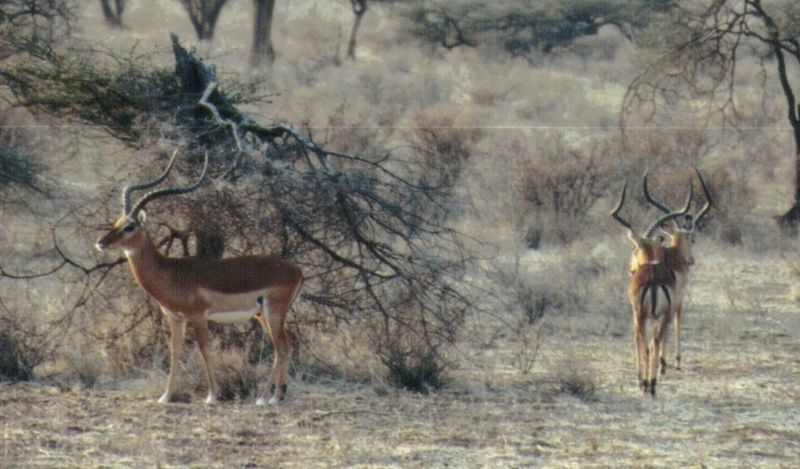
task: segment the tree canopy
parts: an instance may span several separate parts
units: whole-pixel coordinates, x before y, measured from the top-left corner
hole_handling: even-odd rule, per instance
[[[263,251],[280,253],[302,266],[307,276],[296,321],[328,329],[343,323],[373,331],[373,346],[388,366],[433,357],[436,361],[439,348],[453,341],[465,314],[474,306],[461,281],[469,260],[462,236],[447,225],[454,203],[448,168],[430,167],[425,158],[411,153],[349,154],[323,148],[286,122],[265,127],[237,110],[235,103],[248,98],[246,92],[225,92],[213,68],[184,49],[173,35],[175,71],[149,66],[146,61],[127,59],[96,65],[90,51],[40,54],[0,73],[20,104],[36,112],[102,127],[114,138],[134,148],[146,147],[157,139],[190,155],[178,171],[191,171],[207,151],[212,157],[210,178],[214,181],[196,202],[176,197],[150,209],[159,221],[158,242],[168,250],[193,244],[200,250],[200,238],[214,231],[228,253]],[[75,303],[80,308],[99,307],[104,280],[122,260],[91,265],[60,250],[63,268],[77,269],[91,286]],[[142,171],[160,162],[141,161]],[[187,241],[186,231],[194,232],[197,242]]]
[[[654,13],[666,11],[672,2],[668,0],[639,0],[634,2],[617,0],[585,0],[520,2],[516,1],[486,2],[479,1],[457,2],[439,0],[416,3],[404,12],[410,22],[410,30],[416,36],[449,49],[462,46],[473,47],[483,43],[500,43],[505,50],[515,55],[528,56],[536,52],[549,53],[556,47],[568,45],[578,37],[596,34],[601,27],[608,25],[616,26],[626,36],[631,37],[634,31],[647,25]]]
[[[797,107],[797,84],[792,73],[800,63],[800,6],[794,1],[763,2],[759,0],[718,0],[711,2],[680,1],[650,34],[646,44],[655,52],[655,57],[631,83],[623,100],[623,126],[628,117],[635,114],[651,121],[671,109],[672,102],[696,100],[705,104],[698,108],[704,113],[701,117],[706,123],[715,123],[735,128],[742,123],[738,106],[743,62],[756,62],[761,66],[763,82],[776,85],[785,102],[786,116],[793,132],[795,151],[794,204],[778,221],[784,226],[794,231],[800,221],[800,111]],[[766,92],[771,86],[759,86],[760,93]]]

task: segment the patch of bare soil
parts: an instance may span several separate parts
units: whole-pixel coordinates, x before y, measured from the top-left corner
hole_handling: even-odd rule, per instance
[[[200,392],[189,403],[157,404],[151,390],[138,391],[123,382],[115,389],[63,389],[41,384],[0,384],[0,467],[445,467],[795,467],[800,459],[800,386],[800,319],[790,289],[780,287],[793,279],[789,266],[744,260],[728,266],[724,275],[717,268],[726,258],[709,254],[697,268],[685,315],[683,371],[670,369],[659,383],[659,399],[642,398],[634,381],[632,338],[627,334],[610,334],[556,324],[531,375],[522,377],[514,373],[506,343],[484,352],[486,363],[458,370],[447,390],[428,396],[339,382],[291,382],[289,399],[272,408],[258,408],[252,400],[228,402],[207,408]],[[559,377],[571,360],[589,371],[597,389],[576,397],[559,384]]]

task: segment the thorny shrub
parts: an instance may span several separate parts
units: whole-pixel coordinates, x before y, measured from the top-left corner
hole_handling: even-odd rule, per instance
[[[551,290],[537,282],[532,282],[530,278],[521,276],[519,272],[511,273],[501,270],[496,275],[498,283],[508,285],[510,291],[509,304],[504,307],[514,312],[506,328],[517,341],[518,347],[515,351],[515,361],[518,371],[524,375],[530,372],[539,354],[542,343],[542,335],[545,317],[560,309],[565,299],[555,290]]]
[[[13,382],[30,380],[32,377],[31,367],[25,363],[25,359],[20,353],[17,341],[5,332],[0,331],[0,380],[9,380]]]
[[[443,372],[447,369],[445,363],[438,357],[436,351],[429,348],[411,349],[404,350],[400,347],[390,348],[382,355],[382,362],[387,368],[389,382],[397,387],[410,391],[427,394],[432,390],[439,390],[444,384]]]
[[[606,194],[612,168],[607,157],[610,148],[604,143],[593,143],[583,147],[568,144],[564,135],[556,134],[545,143],[534,149],[529,149],[518,161],[515,173],[518,180],[515,185],[519,192],[518,197],[528,208],[529,218],[534,221],[527,226],[525,237],[530,247],[537,248],[542,239],[564,243],[574,240],[581,232],[580,224],[584,222],[590,210],[597,201]]]
[[[569,395],[577,398],[585,402],[592,402],[596,400],[596,393],[598,389],[598,385],[594,373],[588,370],[580,371],[571,366],[563,366],[557,374],[556,379],[556,392]]]
[[[386,364],[404,363],[413,369],[419,361],[426,386],[435,387],[443,349],[453,343],[465,313],[475,307],[460,281],[473,254],[464,249],[465,238],[451,226],[454,186],[469,147],[460,129],[444,127],[422,137],[418,150],[400,141],[381,141],[387,135],[360,135],[346,151],[322,146],[287,123],[267,128],[241,113],[234,105],[238,99],[224,92],[237,86],[219,85],[214,70],[181,46],[173,35],[176,69],[154,68],[146,59],[100,60],[93,51],[71,50],[36,56],[1,74],[19,104],[36,112],[75,121],[105,130],[119,143],[134,147],[154,143],[181,150],[182,156],[167,184],[180,184],[180,178],[195,178],[204,153],[212,161],[205,186],[190,196],[165,198],[151,204],[146,230],[163,253],[170,256],[202,255],[213,257],[271,252],[293,261],[303,268],[306,282],[290,317],[301,330],[314,328],[334,335],[340,327],[353,327],[370,322],[392,326],[376,330],[381,339],[369,341]],[[76,288],[69,317],[83,316],[87,325],[81,332],[94,341],[107,335],[97,328],[117,326],[114,336],[140,330],[159,335],[164,329],[146,326],[161,319],[158,315],[137,315],[138,308],[130,308],[130,296],[117,294],[132,283],[123,258],[87,252],[85,240],[97,236],[95,229],[109,223],[118,208],[117,196],[77,207],[61,223],[72,230],[66,249],[58,249],[51,281],[72,275]],[[134,174],[118,174],[105,191],[116,195],[124,183],[146,180],[161,171],[166,156],[156,152],[127,166]],[[330,141],[347,141],[341,128],[330,132]],[[241,341],[235,334],[223,334],[226,344]],[[198,103],[198,96],[213,89],[206,102]],[[243,341],[265,341],[254,332]],[[381,347],[397,337],[403,339],[387,349]],[[213,224],[197,220],[213,213]],[[65,99],[77,93],[87,99]],[[132,297],[143,300],[141,291]],[[74,323],[64,322],[74,332]]]
[[[431,169],[431,173],[439,179],[431,182],[435,186],[441,185],[447,187],[451,187],[457,183],[470,157],[474,152],[477,141],[481,139],[483,132],[477,128],[460,126],[457,120],[457,115],[450,113],[442,113],[443,109],[435,109],[422,112],[417,116],[417,125],[413,137],[413,143],[415,151],[422,159],[424,165]]]

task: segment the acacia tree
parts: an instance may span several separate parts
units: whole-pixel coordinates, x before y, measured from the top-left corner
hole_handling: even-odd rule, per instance
[[[163,201],[169,207],[153,210],[158,221],[157,243],[165,250],[188,255],[187,229],[203,212],[223,230],[224,249],[232,253],[259,251],[277,252],[303,266],[307,278],[294,321],[331,331],[343,324],[369,333],[375,352],[389,368],[402,370],[399,375],[433,382],[441,363],[440,349],[454,340],[465,315],[474,307],[461,284],[469,258],[461,236],[446,225],[452,209],[453,181],[425,164],[426,159],[412,154],[399,157],[385,150],[379,154],[356,155],[323,148],[288,124],[264,126],[238,111],[231,96],[223,92],[213,70],[189,53],[173,38],[176,69],[145,70],[127,61],[114,68],[92,69],[91,61],[49,54],[0,72],[0,76],[19,101],[31,111],[103,126],[109,134],[133,147],[151,145],[154,140],[170,139],[170,144],[191,155],[177,171],[187,172],[199,163],[199,155],[208,151],[213,157],[210,178],[215,181],[196,203],[178,197]],[[104,310],[117,296],[104,288],[118,288],[115,271],[130,284],[127,271],[115,268],[125,260],[106,261],[81,259],[56,243],[62,261],[49,272],[69,269],[84,286],[72,309]],[[96,210],[87,210],[77,228],[98,223]],[[120,323],[115,335],[138,326],[141,316]],[[0,276],[14,276],[0,264]],[[84,86],[88,79],[98,86]]]
[[[707,102],[705,120],[710,123],[715,119],[734,128],[740,123],[736,93],[739,83],[739,62],[754,58],[760,61],[764,76],[779,83],[786,106],[786,117],[793,131],[795,168],[793,205],[778,220],[781,226],[794,232],[800,223],[800,111],[796,99],[797,82],[792,73],[800,63],[800,4],[791,0],[771,2],[756,0],[716,0],[703,2],[685,1],[679,2],[654,34],[651,45],[657,52],[657,56],[629,86],[623,102],[623,124],[635,111],[649,119],[654,119],[676,99],[702,99]]]
[[[75,2],[71,0],[2,0],[0,4],[0,57],[4,57],[14,53],[23,52],[32,48],[38,48],[47,47],[63,35],[68,33],[71,21],[74,15]]]
[[[0,4],[0,58],[5,64],[45,50],[69,32],[75,4],[72,0],[2,0]],[[22,207],[24,212],[33,212],[33,201],[47,195],[49,189],[42,175],[45,169],[36,159],[35,145],[27,129],[21,129],[8,124],[5,107],[0,113],[0,219],[6,221],[5,210],[13,212]],[[29,379],[33,367],[50,356],[52,342],[28,321],[9,312],[8,298],[0,295],[0,331],[0,379]],[[3,239],[1,252],[5,253],[9,251]],[[7,275],[0,265],[0,279]],[[4,60],[14,55],[18,56],[9,61]],[[6,223],[5,234],[10,231]]]
[[[459,47],[475,47],[481,44],[493,42],[499,43],[511,54],[521,56],[531,56],[536,53],[549,53],[556,47],[566,45],[578,37],[596,34],[602,26],[613,25],[630,38],[636,30],[648,24],[653,13],[667,10],[672,2],[668,0],[639,0],[635,1],[609,0],[582,0],[522,2],[490,2],[473,0],[466,2],[454,2],[447,0],[430,0],[422,2],[416,2],[404,11],[404,15],[408,20],[411,34],[448,49]]]

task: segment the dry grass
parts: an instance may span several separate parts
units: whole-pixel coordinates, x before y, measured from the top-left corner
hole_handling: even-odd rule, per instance
[[[670,369],[661,382],[659,399],[642,398],[634,380],[631,338],[593,334],[592,323],[574,315],[551,321],[550,337],[530,375],[521,376],[508,356],[511,352],[502,338],[484,350],[481,364],[464,364],[446,389],[428,396],[337,380],[309,381],[296,375],[290,384],[290,397],[275,408],[260,409],[248,398],[206,408],[202,392],[188,393],[190,402],[159,406],[154,401],[160,390],[132,380],[92,389],[58,388],[42,384],[3,385],[0,389],[0,466],[11,467],[456,467],[621,467],[639,466],[656,467],[791,467],[800,457],[800,426],[794,416],[800,397],[797,385],[800,319],[795,316],[795,302],[786,289],[790,266],[777,260],[769,270],[758,256],[744,256],[730,265],[728,274],[719,273],[717,266],[731,258],[731,251],[720,249],[705,255],[697,267],[687,306],[683,372]],[[737,287],[765,292],[760,304],[729,307],[723,286],[733,277],[747,279]],[[154,380],[163,385],[163,375]]]

